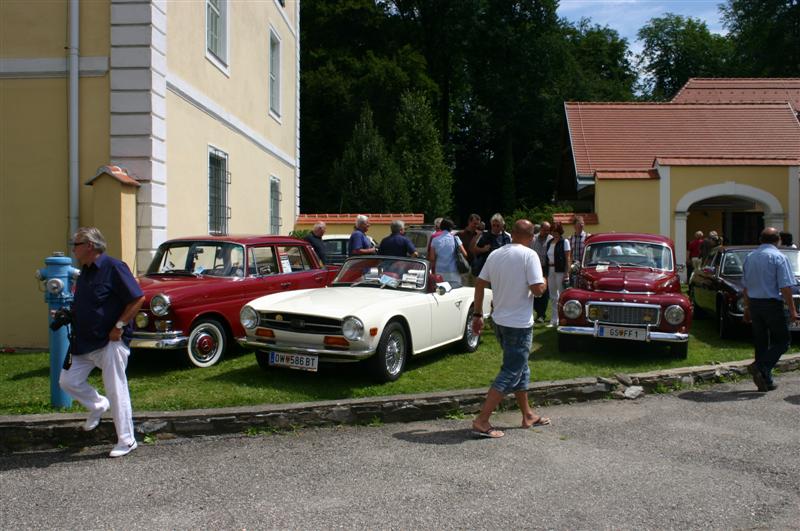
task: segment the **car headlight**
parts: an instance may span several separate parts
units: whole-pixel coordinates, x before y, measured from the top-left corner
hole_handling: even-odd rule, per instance
[[[137,328],[142,329],[146,328],[149,324],[149,320],[148,315],[144,312],[138,312],[135,318],[135,324]]]
[[[163,294],[159,294],[154,296],[151,300],[150,304],[150,308],[154,315],[161,317],[167,315],[170,308],[170,300],[168,296]]]
[[[736,302],[735,306],[737,313],[744,313],[745,309],[744,303],[744,299],[743,297],[739,297]]]
[[[580,302],[576,300],[570,300],[563,304],[562,310],[565,316],[569,319],[576,319],[580,317],[582,310],[582,306]]]
[[[240,322],[244,328],[250,330],[254,329],[258,326],[259,322],[259,318],[258,314],[251,306],[245,305],[240,312]]]
[[[672,305],[667,308],[664,314],[665,318],[668,323],[672,325],[677,325],[684,321],[685,315],[685,311],[680,306],[676,305]]]
[[[343,334],[348,340],[357,341],[363,337],[364,329],[364,325],[362,321],[356,317],[350,316],[344,319],[342,327]]]

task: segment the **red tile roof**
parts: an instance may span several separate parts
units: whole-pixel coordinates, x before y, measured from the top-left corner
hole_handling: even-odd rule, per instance
[[[755,103],[786,102],[790,103],[796,112],[800,112],[800,78],[691,78],[687,82],[675,96],[671,102],[676,103]]]
[[[106,165],[98,168],[95,176],[86,181],[85,185],[93,185],[94,181],[102,175],[106,174],[117,180],[123,184],[136,187],[140,187],[141,186],[140,182],[135,179],[129,174],[127,169],[114,165]]]
[[[592,177],[596,171],[630,169],[634,171],[652,167],[655,158],[726,159],[800,159],[800,124],[789,104],[715,104],[593,103],[567,102],[565,108],[576,172],[579,176]]]
[[[594,225],[598,224],[598,217],[597,213],[583,213],[566,212],[562,213],[554,213],[553,217],[553,221],[557,221],[565,225],[573,225],[575,217],[580,216],[584,218],[585,225]]]
[[[796,158],[659,158],[655,159],[654,164],[673,166],[778,166],[787,166],[800,165],[800,159]]]
[[[658,171],[654,169],[643,169],[639,170],[597,170],[594,176],[598,179],[658,179],[659,177]]]
[[[320,221],[327,223],[354,223],[356,218],[360,214],[354,213],[310,213],[308,214],[300,214],[297,219],[296,224],[313,224]],[[420,224],[424,223],[424,214],[420,213],[400,213],[374,214],[364,213],[368,217],[371,224],[388,224],[395,220],[401,220],[408,224]]]

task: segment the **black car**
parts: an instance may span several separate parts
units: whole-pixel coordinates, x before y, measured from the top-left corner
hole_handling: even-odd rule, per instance
[[[749,326],[743,319],[744,309],[742,276],[744,260],[758,246],[720,246],[715,249],[694,272],[689,282],[689,295],[693,303],[695,317],[714,316],[718,325],[718,333],[721,338],[731,338],[736,331]],[[800,250],[791,248],[780,248],[781,252],[787,257],[797,279],[800,280]],[[800,309],[800,287],[794,286],[794,304]],[[800,331],[800,326],[794,322],[792,331]]]

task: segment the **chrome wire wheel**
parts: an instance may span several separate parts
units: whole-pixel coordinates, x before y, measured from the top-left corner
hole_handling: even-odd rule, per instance
[[[396,321],[391,321],[386,326],[381,336],[376,353],[368,361],[373,375],[377,381],[382,382],[396,381],[402,373],[406,363],[408,344],[406,332],[402,324]]]
[[[405,357],[405,338],[401,330],[394,330],[389,334],[386,346],[385,361],[386,372],[392,376],[398,376],[403,368]]]
[[[227,338],[226,333],[222,325],[217,321],[213,319],[203,319],[196,323],[190,334],[187,347],[187,352],[188,360],[192,365],[202,368],[210,367],[218,362],[222,356],[226,348]]]

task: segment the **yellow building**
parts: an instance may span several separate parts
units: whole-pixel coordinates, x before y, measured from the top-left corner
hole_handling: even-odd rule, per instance
[[[181,1],[151,0],[3,0],[0,4],[0,280],[0,346],[37,347],[47,345],[46,306],[33,273],[54,250],[69,254],[68,239],[77,226],[96,224],[107,235],[110,251],[116,250],[135,272],[144,270],[159,243],[174,236],[237,233],[288,233],[299,211],[299,0],[203,0]],[[138,186],[126,186],[126,176],[132,177]]]
[[[691,80],[674,102],[662,104],[642,103],[565,103],[571,159],[562,175],[560,195],[569,197],[569,188],[578,201],[589,205],[595,224],[587,227],[590,232],[629,231],[661,234],[674,239],[678,263],[686,263],[686,247],[695,231],[717,230],[728,244],[754,244],[762,227],[773,226],[797,235],[800,228],[800,124],[795,106],[800,100],[800,80]],[[781,91],[769,90],[770,83],[783,87]],[[691,89],[693,83],[702,85],[700,92]]]

